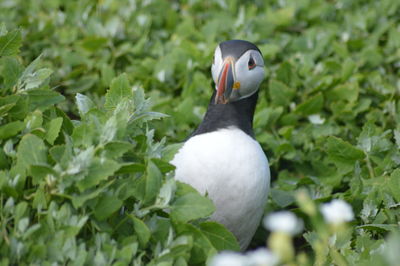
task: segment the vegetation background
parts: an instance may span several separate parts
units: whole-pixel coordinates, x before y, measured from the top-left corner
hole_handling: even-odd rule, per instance
[[[305,220],[305,230],[294,239],[296,255],[283,259],[282,263],[328,265],[397,265],[400,258],[399,220],[400,216],[400,112],[400,0],[360,0],[182,1],[152,0],[142,1],[92,0],[72,1],[50,0],[0,0],[0,265],[39,265],[61,264],[76,265],[188,265],[203,264],[219,250],[239,248],[233,236],[220,225],[204,220],[214,209],[212,202],[189,187],[175,182],[169,172],[174,169],[168,162],[176,149],[202,119],[212,92],[210,69],[213,51],[219,42],[229,39],[245,39],[256,43],[263,53],[268,78],[262,85],[254,123],[255,133],[270,161],[273,181],[265,213],[286,208]],[[340,197],[351,204],[355,215],[354,221],[339,228],[325,223],[318,209],[321,203]],[[252,243],[252,248],[266,245],[267,233],[261,226]]]

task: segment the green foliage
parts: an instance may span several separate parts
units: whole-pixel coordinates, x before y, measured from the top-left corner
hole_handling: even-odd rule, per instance
[[[370,1],[212,1],[53,1],[18,1],[0,2],[0,146],[0,260],[1,264],[48,263],[140,265],[202,264],[220,249],[237,249],[237,244],[230,233],[220,225],[203,220],[214,211],[211,202],[188,186],[174,181],[169,173],[174,169],[168,162],[179,147],[175,144],[184,140],[201,120],[212,90],[209,68],[215,46],[220,41],[237,38],[255,42],[263,52],[268,80],[262,84],[254,123],[255,133],[270,161],[273,180],[266,211],[292,209],[305,217],[306,232],[299,240],[303,243],[297,250],[296,263],[305,264],[304,255],[321,264],[362,265],[397,264],[399,244],[398,231],[400,190],[399,62],[400,58],[399,16],[400,2],[396,0]],[[356,219],[335,243],[328,241],[321,218],[310,210],[333,198],[343,198],[353,206]],[[265,245],[266,233],[260,229],[251,245]],[[304,188],[311,202],[305,203],[297,197]]]
[[[150,129],[149,121],[165,116],[149,110],[150,105],[141,88],[132,89],[126,74],[113,78],[103,104],[97,104],[83,94],[76,94],[76,104],[81,120],[71,120],[56,104],[62,104],[65,98],[47,85],[52,71],[42,67],[40,56],[25,68],[19,66],[20,71],[10,86],[11,91],[4,90],[0,99],[4,103],[0,131],[2,142],[2,161],[0,175],[1,203],[1,222],[0,255],[2,264],[37,263],[63,263],[72,262],[76,265],[116,263],[123,266],[132,262],[137,265],[182,262],[191,258],[192,252],[200,257],[190,259],[197,263],[203,263],[222,246],[215,238],[220,237],[227,248],[237,247],[236,238],[221,225],[214,223],[203,229],[204,223],[193,225],[187,224],[210,216],[215,208],[211,201],[187,185],[179,184],[167,173],[175,168],[163,159],[163,153],[169,153],[164,140],[158,141],[154,140],[154,129]]]
[[[21,45],[21,35],[19,30],[14,30],[5,34],[0,37],[0,56],[8,56],[17,54]]]

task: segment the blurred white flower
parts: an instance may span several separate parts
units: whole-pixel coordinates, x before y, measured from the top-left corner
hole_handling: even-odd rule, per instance
[[[246,265],[251,266],[274,266],[278,264],[279,260],[279,258],[273,253],[269,250],[265,248],[259,248],[259,249],[252,251],[251,251],[246,254],[247,260],[247,261]]]
[[[166,71],[164,70],[159,71],[156,75],[157,79],[161,82],[164,82],[165,80],[166,75]]]
[[[345,222],[350,221],[354,219],[354,214],[351,207],[348,203],[343,200],[339,199],[334,199],[336,200],[333,200],[329,203],[322,204],[321,208],[320,208],[326,222],[333,224],[336,224]]]
[[[318,114],[313,114],[315,115],[310,115],[308,116],[308,120],[313,124],[320,125],[324,123],[325,122],[325,118],[323,118]]]
[[[347,32],[343,32],[341,36],[341,38],[343,42],[347,42],[350,38],[350,34]]]
[[[247,260],[245,256],[239,253],[237,253],[230,251],[224,251],[216,255],[211,259],[210,266],[246,266],[246,262]]]
[[[269,250],[265,248],[259,248],[259,249],[252,251],[247,252],[245,255],[236,252],[228,251],[223,251],[212,258],[209,265],[212,266],[274,266],[278,264],[279,258],[273,253]]]
[[[137,16],[137,22],[138,22],[140,26],[142,26],[148,21],[148,17],[147,16],[142,14],[142,15]]]
[[[282,211],[280,212],[272,213],[264,218],[263,223],[264,227],[271,231],[275,231],[289,233],[287,234],[293,235],[297,234],[301,232],[303,228],[303,221],[295,216],[294,214],[288,211]]]

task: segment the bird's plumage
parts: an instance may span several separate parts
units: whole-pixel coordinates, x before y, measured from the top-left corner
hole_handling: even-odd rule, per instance
[[[257,46],[252,43],[246,41],[240,40],[231,40],[223,42],[219,45],[221,51],[222,58],[224,58],[231,55],[232,56],[237,60],[246,52],[250,50],[254,50],[260,52],[261,54],[261,52]]]
[[[254,139],[253,126],[253,118],[258,97],[258,91],[249,97],[239,101],[233,102],[230,104],[214,104],[215,91],[210,102],[206,113],[204,118],[202,122],[197,129],[193,132],[191,136],[207,133],[232,126],[234,126],[243,131]]]
[[[251,240],[260,222],[269,189],[270,173],[267,159],[261,147],[254,137],[253,128],[253,118],[258,96],[258,88],[264,76],[264,64],[261,53],[255,45],[246,41],[234,40],[221,43],[215,51],[212,73],[216,86],[216,90],[213,94],[203,121],[192,134],[175,156],[171,163],[176,166],[175,179],[191,185],[201,193],[206,194],[211,198],[216,206],[216,211],[210,218],[225,225],[237,238],[242,250],[246,248]]]
[[[175,179],[191,185],[203,194],[207,193],[216,206],[216,211],[210,218],[225,225],[237,238],[242,249],[247,247],[259,224],[269,187],[269,179],[270,175],[267,159],[257,141],[241,130],[235,127],[220,128],[215,131],[196,135],[190,138],[175,156],[171,163],[177,166],[175,173]]]

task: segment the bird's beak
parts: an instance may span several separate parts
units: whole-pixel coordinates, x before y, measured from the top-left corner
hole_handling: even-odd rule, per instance
[[[215,103],[218,104],[224,104],[228,103],[232,92],[232,90],[236,84],[235,85],[234,70],[234,62],[233,58],[229,57],[225,59],[223,63],[223,67],[219,75],[217,85],[217,92],[215,98]]]

